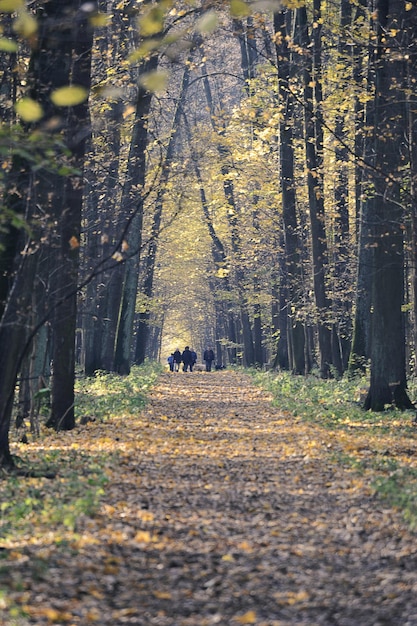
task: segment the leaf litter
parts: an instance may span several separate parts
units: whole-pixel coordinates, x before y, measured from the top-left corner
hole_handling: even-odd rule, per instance
[[[271,405],[271,396],[253,385],[245,373],[227,372],[162,373],[146,407],[133,415],[123,413],[104,423],[88,423],[76,433],[51,436],[51,447],[67,446],[80,475],[90,476],[93,456],[107,452],[106,481],[89,513],[79,509],[73,524],[46,518],[25,535],[0,543],[0,624],[23,626],[31,624],[177,626],[197,626],[253,624],[260,626],[345,626],[417,626],[417,554],[415,536],[406,526],[400,514],[373,496],[367,477],[339,463],[335,451],[344,447],[338,433],[301,421]],[[38,478],[37,489],[48,489]],[[56,507],[61,505],[57,492]]]

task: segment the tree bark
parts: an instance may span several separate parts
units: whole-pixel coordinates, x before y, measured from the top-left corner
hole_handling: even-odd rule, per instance
[[[324,196],[322,163],[323,145],[321,75],[321,27],[320,0],[314,0],[315,25],[313,29],[313,53],[314,63],[309,51],[310,41],[307,30],[307,21],[306,6],[297,10],[301,41],[306,51],[304,73],[304,103],[306,159],[309,202],[314,292],[317,315],[318,334],[320,354],[320,373],[322,378],[327,378],[331,375],[330,368],[332,363],[331,332],[330,323],[325,319],[331,309],[331,303],[326,290],[326,276],[328,265],[328,255],[324,207]]]
[[[134,128],[131,140],[125,184],[123,190],[121,205],[121,214],[129,217],[129,231],[128,242],[130,255],[125,265],[122,296],[120,303],[120,314],[117,334],[114,365],[114,370],[126,376],[130,371],[133,327],[139,272],[139,258],[142,242],[143,204],[144,200],[143,193],[146,169],[145,158],[145,152],[148,140],[148,118],[153,94],[139,85],[137,98]],[[158,62],[158,57],[154,54],[148,61],[144,62],[141,72],[146,73],[156,69]]]
[[[415,42],[409,42],[404,35],[403,27],[406,16],[403,2],[399,0],[377,0],[377,24],[375,56],[375,137],[374,144],[376,168],[373,173],[374,200],[372,220],[373,252],[372,285],[371,366],[371,381],[364,408],[380,412],[388,405],[403,409],[411,408],[412,404],[406,391],[405,346],[404,317],[402,311],[404,300],[404,256],[403,229],[404,217],[401,202],[401,184],[402,170],[408,157],[402,143],[405,130],[405,99],[404,95],[405,61],[397,51],[408,48],[407,43],[415,46]]]
[[[161,172],[158,184],[158,189],[153,216],[149,243],[147,253],[144,262],[144,275],[142,289],[143,294],[148,298],[152,298],[155,266],[158,245],[158,241],[161,225],[164,198],[169,177],[172,167],[172,163],[175,151],[177,138],[180,126],[180,121],[189,83],[192,64],[192,57],[194,53],[194,44],[186,61],[179,93],[179,97],[175,108],[170,135],[164,160],[161,168]],[[146,311],[139,314],[139,319],[136,343],[135,360],[136,365],[144,362],[149,328],[148,324],[150,312]]]
[[[293,12],[286,9],[274,15],[274,25],[278,73],[279,91],[279,102],[282,112],[282,120],[280,124],[280,178],[282,193],[282,218],[284,235],[285,269],[281,274],[281,280],[287,280],[287,286],[281,285],[281,295],[286,294],[287,300],[281,303],[281,309],[285,308],[288,318],[285,324],[288,336],[287,343],[289,350],[289,364],[294,373],[303,374],[305,370],[304,349],[304,332],[298,314],[300,295],[303,283],[300,253],[301,245],[298,234],[298,224],[296,208],[296,194],[294,170],[293,126],[294,112],[294,99],[290,83],[296,70],[291,63],[290,40],[290,27],[293,17]],[[284,337],[285,328],[281,328],[281,337]],[[286,362],[281,355],[280,362]],[[283,346],[281,341],[280,349],[282,353]]]
[[[56,201],[59,218],[59,244],[57,259],[59,264],[59,283],[56,282],[55,296],[57,301],[52,323],[53,335],[53,371],[51,395],[51,414],[48,424],[58,430],[71,430],[75,425],[74,403],[75,363],[75,342],[77,311],[77,294],[81,221],[83,198],[83,178],[85,147],[91,135],[91,127],[88,101],[69,109],[66,124],[66,143],[71,153],[70,162],[75,171],[80,172],[67,177],[65,182],[63,208],[58,197]],[[75,17],[75,39],[73,43],[74,59],[71,76],[71,83],[83,87],[89,94],[91,82],[91,57],[93,34],[89,19],[90,15],[82,10]]]

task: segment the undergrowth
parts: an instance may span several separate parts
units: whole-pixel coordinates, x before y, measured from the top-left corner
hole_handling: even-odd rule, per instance
[[[334,453],[334,460],[362,474],[366,472],[372,489],[377,495],[391,506],[400,509],[411,529],[417,529],[417,448],[415,444],[417,436],[417,427],[414,421],[415,413],[411,411],[400,411],[393,408],[380,413],[366,411],[362,408],[368,384],[365,377],[360,377],[324,380],[314,376],[296,376],[286,372],[261,372],[257,370],[250,371],[256,383],[273,395],[273,403],[282,412],[286,412],[305,421],[340,433],[340,441],[347,441],[345,447],[348,451]],[[417,397],[417,381],[412,379],[409,383],[409,394],[414,403]]]
[[[113,420],[116,428],[119,419],[127,420],[145,406],[148,393],[161,370],[159,365],[152,363],[133,368],[130,375],[126,377],[100,372],[95,377],[78,380],[76,384],[76,410],[77,426],[73,431],[56,433],[42,426],[40,436],[32,445],[14,444],[14,448],[18,453],[16,460],[18,467],[27,469],[27,476],[4,473],[0,475],[0,541],[15,541],[34,534],[38,525],[49,524],[55,529],[55,536],[58,543],[69,532],[76,533],[87,517],[92,517],[98,508],[107,482],[107,469],[111,468],[118,453],[114,445],[116,438],[103,437],[86,452],[84,444],[88,436],[88,428],[99,429],[101,423]]]
[[[139,411],[145,406],[148,392],[153,385],[162,368],[158,363],[150,362],[139,367],[133,366],[130,375],[125,378],[113,373],[99,372],[93,377],[78,380],[76,386],[76,404],[75,409],[76,417],[81,418],[87,415],[101,420],[105,420],[116,414]]]

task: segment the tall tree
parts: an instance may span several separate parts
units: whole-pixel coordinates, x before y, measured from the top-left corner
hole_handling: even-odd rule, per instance
[[[57,262],[55,251],[60,234],[69,234],[58,232],[62,210],[68,212],[64,222],[71,217],[71,211],[79,209],[78,199],[73,204],[67,203],[68,192],[72,187],[71,178],[80,176],[73,168],[71,147],[66,148],[64,141],[68,139],[69,121],[64,108],[54,104],[53,97],[56,90],[70,84],[72,55],[75,46],[78,29],[87,17],[77,0],[63,4],[58,0],[52,0],[43,6],[38,16],[37,46],[32,52],[28,74],[28,93],[39,111],[36,124],[27,126],[27,134],[38,137],[37,149],[43,157],[42,166],[31,169],[31,162],[20,157],[15,160],[10,176],[20,184],[17,190],[21,214],[25,216],[31,227],[30,234],[24,231],[16,232],[16,254],[13,274],[10,278],[10,287],[0,325],[0,342],[2,346],[0,357],[0,465],[13,465],[8,438],[16,378],[25,353],[36,330],[28,325],[34,285],[44,289],[44,273],[37,274],[42,259],[47,255],[51,273],[59,273],[62,268]],[[73,296],[69,291],[58,300],[47,300],[49,312]],[[78,246],[76,231],[72,231],[65,243],[69,248]],[[69,173],[66,178],[59,170],[59,166],[69,166]],[[53,149],[56,163],[46,157]],[[84,124],[81,129],[81,138],[85,135]],[[58,335],[56,339],[59,343],[63,337]]]
[[[377,17],[373,61],[375,68],[375,93],[374,98],[375,118],[374,152],[376,165],[372,177],[373,186],[372,243],[373,258],[372,273],[372,315],[370,352],[371,362],[371,381],[364,408],[382,412],[386,405],[393,404],[401,409],[411,408],[412,404],[406,391],[405,344],[404,317],[402,310],[404,299],[404,214],[401,196],[402,169],[408,157],[403,142],[405,127],[405,100],[404,93],[406,64],[403,54],[416,46],[416,42],[407,40],[408,32],[402,29],[407,21],[405,3],[401,0],[376,0]]]
[[[332,354],[333,362],[340,375],[346,369],[350,352],[351,300],[349,290],[353,291],[349,279],[349,175],[348,124],[346,118],[347,111],[343,107],[336,112],[335,125],[336,146],[335,150],[336,172],[336,182],[334,192],[335,206],[334,233],[334,278],[335,282],[333,302],[335,313],[335,321],[332,331]],[[337,58],[338,64],[342,69],[342,83],[345,83],[346,65],[351,61],[350,54],[350,47],[345,34],[351,23],[351,4],[349,0],[341,0],[340,7],[340,30],[338,40]]]
[[[153,290],[154,276],[159,234],[161,226],[164,199],[166,188],[172,168],[172,164],[180,128],[180,122],[189,84],[192,65],[192,57],[194,53],[194,42],[186,60],[180,89],[174,112],[171,129],[158,183],[158,188],[153,215],[149,244],[144,262],[144,274],[142,288],[143,294],[148,298],[152,297]],[[134,363],[139,364],[144,363],[149,327],[149,310],[145,310],[139,314],[137,329],[135,356]]]
[[[121,97],[117,96],[97,103],[93,112],[93,138],[91,144],[84,209],[85,229],[85,245],[82,250],[83,270],[92,272],[97,264],[104,263],[102,271],[90,281],[86,288],[85,296],[80,303],[80,324],[83,330],[83,358],[86,374],[91,375],[97,370],[111,371],[113,367],[115,339],[120,302],[119,289],[123,279],[123,266],[108,262],[120,242],[120,188],[121,152],[125,104]],[[112,14],[111,27],[98,30],[94,44],[93,69],[96,81],[106,89],[110,81],[116,75],[115,68],[124,63],[129,52],[129,31],[132,20],[124,13],[124,7],[101,0],[100,11]],[[120,77],[115,84],[120,85]],[[97,109],[101,115],[96,115]]]
[[[253,365],[255,357],[247,293],[245,289],[245,280],[242,262],[243,249],[239,230],[238,209],[235,197],[233,180],[230,174],[230,155],[224,140],[225,127],[220,117],[216,116],[211,88],[204,62],[202,68],[202,78],[212,126],[218,138],[216,145],[220,160],[224,194],[227,205],[227,217],[229,225],[231,238],[231,249],[233,257],[236,288],[239,296],[240,319],[242,328],[242,335],[244,347],[244,364],[248,366]]]
[[[320,0],[314,0],[314,13],[313,36],[311,42],[308,32],[308,24],[306,6],[302,7],[297,10],[301,44],[306,52],[303,72],[306,158],[311,236],[314,295],[317,314],[318,335],[320,355],[320,375],[325,378],[329,377],[332,362],[331,333],[328,315],[331,309],[331,305],[326,286],[326,276],[328,269],[328,254],[324,206],[323,170],[322,166],[323,152],[323,130],[321,56],[321,35],[322,21]]]
[[[296,206],[296,187],[294,169],[293,124],[294,116],[294,103],[293,86],[290,84],[296,70],[294,66],[290,49],[290,35],[293,16],[293,11],[287,9],[274,13],[274,22],[279,88],[279,105],[281,110],[279,139],[280,145],[280,179],[282,194],[282,216],[285,254],[284,259],[285,266],[281,272],[281,292],[283,300],[280,305],[286,315],[285,326],[281,330],[280,344],[286,329],[285,343],[288,347],[288,364],[293,372],[301,374],[305,372],[304,343],[304,331],[302,323],[297,319],[299,312],[300,291],[303,283],[300,253],[301,245],[299,239]]]
[[[131,252],[125,266],[124,278],[120,304],[119,322],[116,339],[114,365],[114,370],[122,374],[129,374],[131,365],[131,349],[139,270],[139,258],[142,242],[142,228],[143,222],[146,149],[148,141],[148,118],[153,94],[141,83],[138,88],[134,126],[130,144],[127,168],[121,203],[122,207],[122,215],[127,216],[130,224],[129,229],[128,244]],[[150,73],[156,69],[158,64],[158,54],[151,54],[141,65],[141,74]]]
[[[75,344],[77,309],[77,293],[81,223],[83,196],[83,179],[85,148],[89,141],[91,133],[91,125],[87,98],[81,103],[68,109],[65,127],[65,142],[70,152],[69,163],[73,170],[73,175],[66,178],[63,191],[64,206],[59,215],[59,244],[56,249],[59,271],[54,273],[53,288],[53,297],[57,303],[52,320],[53,340],[53,371],[51,395],[51,414],[48,424],[58,430],[71,430],[75,425],[74,402],[75,362]],[[72,84],[84,89],[86,94],[90,92],[91,78],[91,55],[93,36],[93,30],[90,23],[90,14],[81,9],[75,16],[74,22],[71,26],[72,36],[72,64],[70,78]]]

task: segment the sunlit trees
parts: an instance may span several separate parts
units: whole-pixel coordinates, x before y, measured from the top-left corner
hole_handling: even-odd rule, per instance
[[[271,4],[265,9],[244,2],[224,3],[215,7],[131,2],[103,3],[101,15],[91,4],[47,2],[38,16],[22,9],[16,29],[9,2],[0,47],[15,63],[17,53],[27,57],[12,74],[3,62],[2,135],[9,139],[4,159],[4,199],[0,227],[0,307],[3,315],[0,330],[6,347],[0,361],[2,438],[6,458],[14,388],[27,345],[39,326],[38,344],[45,346],[47,333],[52,341],[43,361],[53,364],[51,425],[60,429],[73,427],[74,338],[77,318],[81,361],[88,376],[101,369],[128,374],[132,360],[139,362],[158,353],[162,330],[201,349],[205,343],[216,343],[218,360],[261,366],[266,362],[303,374],[316,365],[322,377],[344,374],[349,346],[353,342],[350,371],[371,365],[371,386],[366,406],[377,411],[392,401],[400,407],[410,406],[406,391],[406,347],[415,361],[416,311],[409,319],[411,331],[405,336],[404,311],[412,309],[404,294],[416,265],[415,154],[416,9],[412,3],[395,0],[376,2],[377,14],[361,2],[354,8],[345,0],[330,6],[317,0],[292,8]],[[85,98],[72,102],[50,100],[55,89],[77,82]],[[182,292],[186,293],[190,320],[174,319],[175,329],[167,328]],[[90,50],[93,25],[100,27],[94,47],[90,90]],[[56,20],[62,29],[59,44],[51,32]],[[32,98],[15,108],[11,105],[25,93]],[[169,289],[165,266],[169,265],[174,285]],[[173,254],[167,242],[184,241]],[[404,244],[411,245],[405,268]],[[86,95],[92,112],[91,134]],[[146,351],[148,330],[154,339]],[[24,122],[15,126],[16,113]]]

